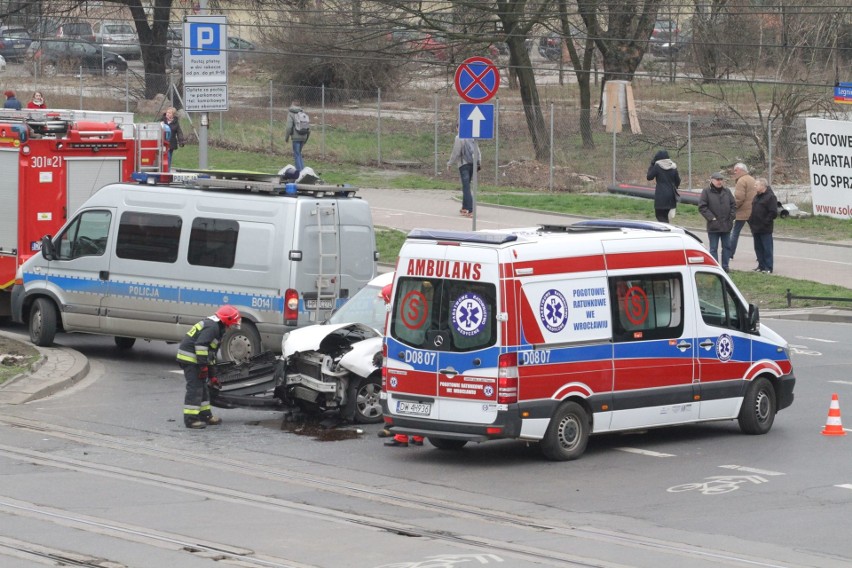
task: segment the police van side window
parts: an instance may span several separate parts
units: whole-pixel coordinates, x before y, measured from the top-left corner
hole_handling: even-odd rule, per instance
[[[111,218],[111,213],[107,211],[86,211],[79,215],[66,229],[57,240],[58,260],[71,260],[85,256],[99,256],[105,254]]]
[[[703,272],[699,272],[694,275],[699,302],[701,317],[705,323],[712,326],[738,330],[743,330],[746,322],[746,309],[739,301],[726,281],[717,274]]]
[[[680,274],[668,274],[614,277],[609,279],[610,292],[612,299],[613,340],[621,342],[676,338],[682,335],[684,325],[683,308],[684,304],[682,278]]]
[[[230,268],[234,266],[236,248],[239,231],[239,223],[231,220],[204,218],[197,218],[193,220],[187,257],[188,262],[192,265],[225,268]]]
[[[118,258],[166,263],[173,263],[177,261],[182,219],[178,216],[146,213],[140,212],[125,212],[121,215],[116,246],[116,254]]]

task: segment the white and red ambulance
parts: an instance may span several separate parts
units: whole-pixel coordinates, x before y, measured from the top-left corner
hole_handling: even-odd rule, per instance
[[[663,223],[603,220],[570,225],[487,232],[412,230],[400,251],[384,348],[383,407],[385,421],[392,432],[424,435],[439,449],[459,449],[468,442],[507,438],[538,442],[547,459],[572,460],[583,454],[591,434],[700,422],[736,419],[745,434],[764,434],[770,430],[777,411],[792,405],[795,379],[786,341],[760,322],[757,308],[749,304],[695,236]]]

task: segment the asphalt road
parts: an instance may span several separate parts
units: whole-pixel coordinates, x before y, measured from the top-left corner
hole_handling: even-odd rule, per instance
[[[54,558],[96,558],[132,568],[220,566],[213,558],[241,560],[242,566],[432,568],[462,565],[694,568],[715,567],[838,567],[852,564],[852,544],[847,537],[849,504],[852,499],[852,436],[822,436],[832,393],[839,392],[842,409],[851,403],[849,324],[766,320],[793,344],[797,382],[794,406],[779,413],[772,431],[764,436],[746,436],[731,422],[593,437],[585,456],[573,463],[543,461],[536,447],[510,441],[471,445],[458,452],[444,452],[431,447],[385,448],[375,436],[379,425],[338,429],[331,442],[283,429],[281,412],[222,409],[223,426],[191,432],[180,425],[183,381],[174,364],[174,345],[140,342],[129,352],[117,352],[110,338],[62,334],[59,341],[86,354],[92,365],[90,376],[72,390],[34,403],[2,408],[0,418],[0,565],[17,568],[43,565],[45,553]]]
[[[475,219],[466,219],[459,215],[461,191],[455,192],[431,190],[363,189],[358,193],[371,204],[374,224],[408,231],[414,228],[433,228],[462,230],[477,229],[495,229],[530,226],[541,224],[569,224],[581,219],[576,217],[484,205],[478,205]],[[852,243],[828,244],[775,238],[775,273],[785,276],[848,287],[852,281]],[[737,258],[731,263],[731,269],[747,271],[756,267],[751,238],[748,234],[741,236]],[[706,232],[697,229],[695,233],[706,241]]]

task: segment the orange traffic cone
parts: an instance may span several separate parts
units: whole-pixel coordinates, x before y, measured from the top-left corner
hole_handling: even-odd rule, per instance
[[[835,393],[832,398],[825,427],[821,434],[829,436],[837,436],[846,435],[846,432],[843,428],[841,422],[841,413],[840,411],[838,395]]]

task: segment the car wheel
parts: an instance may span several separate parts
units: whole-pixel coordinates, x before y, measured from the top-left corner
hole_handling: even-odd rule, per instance
[[[229,328],[225,334],[222,341],[221,348],[222,357],[224,361],[234,361],[239,363],[246,362],[253,357],[260,354],[261,342],[260,336],[255,326],[251,323],[244,320],[239,329]]]
[[[136,338],[128,337],[115,336],[114,339],[116,345],[118,349],[123,350],[128,350],[132,348],[136,342]]]
[[[435,447],[442,450],[458,450],[462,448],[467,444],[466,440],[453,439],[430,437],[428,439],[431,444]]]
[[[105,75],[112,77],[118,76],[121,71],[119,65],[113,62],[107,62],[104,67],[104,71]]]
[[[559,406],[551,420],[544,437],[541,442],[541,451],[546,458],[555,461],[567,461],[579,458],[585,450],[589,438],[590,424],[587,412],[580,404],[568,401]]]
[[[775,391],[770,381],[764,377],[760,377],[753,380],[746,392],[738,418],[738,423],[742,432],[747,434],[758,435],[767,433],[772,428],[777,408]]]
[[[383,418],[380,398],[381,388],[381,380],[379,376],[361,377],[356,383],[356,388],[350,389],[349,398],[346,409],[346,416],[351,418],[354,422],[366,424],[377,423],[381,422]]]
[[[45,298],[37,298],[30,312],[29,323],[29,332],[32,343],[38,346],[45,347],[51,346],[54,340],[57,328],[57,313],[56,308],[52,302]]]
[[[46,63],[42,68],[42,72],[44,76],[49,77],[55,77],[58,73],[58,66],[54,63]]]

